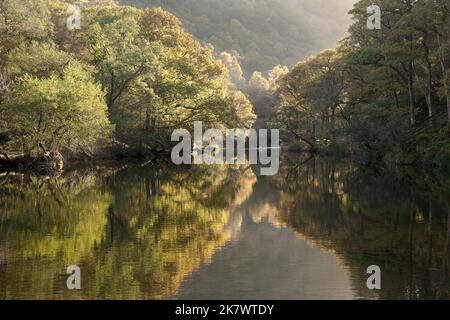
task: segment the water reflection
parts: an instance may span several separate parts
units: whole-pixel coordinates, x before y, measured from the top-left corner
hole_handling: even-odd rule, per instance
[[[190,168],[176,168],[163,165],[151,168],[134,165],[113,166],[102,165],[65,172],[61,177],[41,178],[13,174],[0,176],[0,299],[28,298],[41,299],[121,299],[200,298],[323,299],[352,298],[413,299],[418,298],[449,299],[449,239],[450,235],[449,184],[428,176],[415,176],[408,172],[374,172],[348,164],[316,159],[291,161],[284,159],[278,175],[271,177],[256,177],[254,172],[260,172],[249,166],[194,166]],[[366,287],[366,268],[373,264],[380,265],[382,272],[382,291],[369,291]],[[82,269],[82,290],[73,292],[66,289],[66,267],[75,264]]]
[[[285,166],[275,183],[280,190],[278,220],[290,226],[309,241],[312,245],[332,252],[340,257],[350,271],[355,297],[367,297],[387,299],[449,299],[450,292],[448,247],[450,234],[449,183],[440,183],[437,177],[415,175],[405,171],[395,174],[389,171],[374,172],[367,168],[355,167],[350,164],[337,164],[333,162],[322,162],[314,158],[306,165]],[[366,268],[370,265],[380,265],[382,272],[383,290],[372,292],[366,288]]]
[[[182,279],[202,264],[209,262],[214,251],[224,245],[231,238],[237,219],[229,212],[249,196],[256,178],[249,167],[196,167],[191,170],[169,170],[163,167],[150,170],[132,166],[122,169],[95,168],[88,172],[73,172],[66,176],[55,179],[39,179],[22,176],[10,176],[3,186],[0,197],[1,207],[0,247],[3,256],[0,283],[2,297],[7,299],[20,298],[160,298],[175,294]],[[79,292],[68,292],[65,288],[65,268],[73,264],[81,266],[83,289]]]

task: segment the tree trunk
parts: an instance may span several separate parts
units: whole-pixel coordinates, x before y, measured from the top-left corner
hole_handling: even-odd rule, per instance
[[[447,108],[448,116],[448,120],[450,123],[450,95],[448,83],[446,75],[446,64],[445,59],[444,50],[442,46],[441,37],[439,33],[439,31],[436,31],[438,46],[439,58],[441,69],[446,97]]]
[[[427,39],[428,39],[428,35],[424,37],[424,45],[425,57],[427,73],[426,95],[426,100],[428,107],[428,114],[430,118],[433,116],[432,96],[433,86],[433,81],[432,64],[430,58],[430,50],[426,43]]]
[[[408,77],[408,91],[409,95],[410,111],[410,118],[411,126],[414,126],[416,122],[415,119],[415,101],[414,86],[412,72],[409,72]],[[412,63],[411,66],[412,68]]]

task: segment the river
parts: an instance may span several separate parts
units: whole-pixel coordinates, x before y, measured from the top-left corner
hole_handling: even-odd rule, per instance
[[[349,161],[292,156],[283,158],[279,173],[274,176],[258,176],[259,169],[250,165],[176,167],[164,164],[154,165],[98,163],[73,167],[57,177],[40,177],[11,173],[0,175],[0,299],[450,299],[449,247],[450,237],[450,185],[428,173],[419,173],[404,169],[395,171],[384,169],[375,170],[359,166]],[[381,269],[381,290],[369,290],[366,284],[367,268],[373,264]],[[66,268],[72,265],[79,266],[81,271],[81,290],[68,290]]]

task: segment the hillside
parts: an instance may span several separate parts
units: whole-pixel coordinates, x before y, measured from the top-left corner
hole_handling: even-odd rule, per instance
[[[347,13],[352,7],[353,0],[341,0],[337,1],[321,0],[183,0],[119,0],[120,3],[141,8],[145,7],[160,6],[176,15],[182,20],[184,27],[198,39],[213,45],[217,52],[226,51],[236,51],[242,58],[242,65],[246,76],[256,70],[265,72],[279,64],[293,66],[297,61],[325,48],[334,47],[337,41],[345,32],[350,22]]]

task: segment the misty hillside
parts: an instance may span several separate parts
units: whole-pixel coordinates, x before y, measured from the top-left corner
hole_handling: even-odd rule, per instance
[[[160,6],[178,16],[182,21],[185,28],[200,40],[212,44],[217,51],[236,51],[242,58],[243,70],[248,74],[256,70],[266,71],[278,64],[291,66],[301,59],[322,49],[335,46],[336,40],[342,37],[350,22],[347,14],[355,0],[203,0],[120,0],[119,3],[141,7]]]

